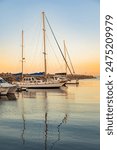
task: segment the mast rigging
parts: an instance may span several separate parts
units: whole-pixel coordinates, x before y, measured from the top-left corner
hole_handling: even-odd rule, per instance
[[[45,14],[45,18],[51,31],[57,45],[59,49],[64,60],[68,69],[69,69],[69,71],[73,77],[73,75],[72,72],[66,60],[64,55],[58,42],[53,31],[47,18]]]

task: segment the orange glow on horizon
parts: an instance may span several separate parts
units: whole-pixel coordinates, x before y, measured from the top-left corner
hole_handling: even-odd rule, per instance
[[[82,63],[74,65],[75,70],[76,74],[84,74],[99,75],[100,73],[100,66],[98,62],[93,63],[89,62],[90,63]],[[0,64],[1,68],[0,66],[0,73],[3,72],[10,72],[12,73],[21,72],[21,64],[19,63],[16,68],[15,64],[13,65],[9,64],[11,63],[5,62],[2,64]],[[31,66],[33,67],[28,66],[27,69],[25,65],[24,67],[24,73],[37,72],[43,72],[43,69],[38,70],[40,69],[39,68],[36,64],[36,66]],[[57,67],[50,67],[49,65],[48,72],[49,73],[63,72],[66,70],[62,69],[61,70],[56,68]],[[64,69],[64,64],[63,67]],[[68,73],[69,75],[69,72]]]

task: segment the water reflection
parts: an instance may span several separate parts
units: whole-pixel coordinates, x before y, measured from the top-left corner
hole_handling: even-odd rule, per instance
[[[13,101],[17,100],[16,95],[14,94],[9,94],[6,96],[0,96],[0,101],[6,101],[10,100]]]
[[[48,119],[48,106],[47,95],[47,91],[43,91],[44,93],[44,104],[45,118],[45,122],[44,120],[45,126],[45,130],[44,128],[45,132],[45,150],[47,150],[47,146],[48,134],[48,121],[47,123]]]
[[[48,145],[48,112],[49,114],[48,109],[48,102],[47,95],[48,97],[47,93],[48,95],[47,91],[43,91],[44,93],[45,98],[44,99],[44,104],[45,118],[45,122],[44,120],[45,126],[45,150],[47,150],[49,148]],[[67,120],[68,114],[65,114],[65,116],[62,120],[57,126],[58,137],[57,140],[52,143],[50,149],[53,149],[57,142],[60,141],[60,127],[61,127],[63,123],[67,123]],[[68,92],[62,91],[60,92],[64,92],[66,93]]]
[[[96,81],[82,81],[78,87],[71,85],[70,84],[67,90],[30,90],[27,92],[24,91],[20,93],[16,93],[15,98],[3,96],[0,97],[0,149],[9,150],[32,150],[32,149],[36,150],[40,149],[41,150],[57,150],[61,149],[61,150],[65,149],[70,150],[72,149],[77,150],[77,149],[82,150],[86,149],[89,150],[99,150],[99,83]]]
[[[21,111],[22,123],[23,123],[22,127],[22,131],[21,136],[22,144],[25,144],[26,142],[25,136],[26,130],[26,123],[27,121],[25,117],[25,108],[24,104],[25,98],[41,98],[43,107],[41,108],[43,108],[44,116],[43,120],[44,120],[44,149],[46,149],[44,150],[53,149],[58,141],[60,141],[60,134],[61,130],[60,129],[63,123],[67,124],[68,113],[67,115],[68,111],[67,109],[68,107],[67,101],[64,101],[64,107],[63,105],[64,110],[63,111],[65,112],[65,116],[62,118],[61,119],[62,121],[58,124],[56,128],[57,130],[56,129],[57,135],[57,140],[55,140],[55,141],[51,143],[50,148],[48,146],[48,135],[49,137],[48,132],[49,128],[48,125],[49,125],[48,121],[49,109],[49,105],[51,108],[51,104],[47,102],[49,98],[48,97],[55,94],[60,95],[64,95],[66,98],[67,100],[68,95],[66,90],[61,89],[57,89],[53,90],[49,89],[51,90],[29,90],[28,92],[24,91],[22,93],[18,93],[17,96],[19,98],[21,98]],[[63,100],[65,100],[64,98]],[[66,106],[65,104],[66,102]]]
[[[58,126],[57,125],[58,132],[58,136],[57,140],[53,142],[50,148],[50,150],[51,150],[55,147],[56,143],[60,141],[61,136],[60,135],[61,133],[60,128],[64,122],[66,125],[67,122],[68,114],[65,114],[65,116]]]
[[[26,128],[25,121],[26,123],[25,119],[24,108],[24,97],[22,92],[21,96],[22,94],[22,109],[20,110],[22,110],[21,114],[22,112],[21,116],[22,114],[22,119],[23,123],[22,127],[22,131],[21,135],[22,143],[25,144],[25,137],[24,136]]]
[[[25,144],[25,140],[24,136],[26,127],[25,122],[25,118],[23,113],[22,115],[23,125],[21,137],[22,139],[22,143]]]

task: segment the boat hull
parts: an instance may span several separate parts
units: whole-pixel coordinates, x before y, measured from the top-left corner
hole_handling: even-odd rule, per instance
[[[21,88],[34,89],[56,89],[61,87],[64,86],[65,83],[51,83],[49,84],[20,84],[17,86]]]
[[[0,87],[0,95],[7,95],[9,88],[7,87]]]
[[[79,81],[77,80],[70,80],[69,82],[68,80],[66,84],[79,84]]]

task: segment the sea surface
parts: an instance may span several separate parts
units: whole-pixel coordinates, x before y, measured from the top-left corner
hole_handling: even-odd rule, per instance
[[[68,88],[51,90],[33,90],[25,91],[8,96],[1,96],[0,99],[0,150],[99,150],[100,148],[100,87],[100,80],[96,79],[90,80],[79,80],[80,84],[78,86],[74,85],[68,85]]]

